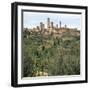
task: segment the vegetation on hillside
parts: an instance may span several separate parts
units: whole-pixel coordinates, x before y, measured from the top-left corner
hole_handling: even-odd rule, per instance
[[[35,33],[31,33],[27,31],[24,31],[23,34],[23,69],[22,67],[23,71],[23,77],[28,77],[45,76],[49,76],[66,75],[79,75],[80,73],[80,36],[76,36],[66,32],[67,33],[63,33],[65,34],[61,36],[63,37],[57,37],[55,38],[51,35],[45,36],[41,34]]]

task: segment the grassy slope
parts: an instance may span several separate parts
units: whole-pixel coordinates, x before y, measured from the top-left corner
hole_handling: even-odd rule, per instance
[[[40,74],[39,72],[44,72],[49,73],[46,75],[50,76],[63,75],[73,75],[80,74],[80,36],[76,35],[72,35],[71,33],[66,33],[68,32],[64,33],[62,37],[59,37],[55,38],[52,36],[47,36],[47,38],[44,37],[44,35],[40,35],[39,33],[39,35],[34,33],[34,35],[32,34],[28,35],[28,38],[24,37],[23,45],[24,55],[24,66],[23,71],[24,75],[22,76],[27,77],[31,76],[31,77],[44,75],[45,74]],[[24,33],[24,35],[27,35],[27,33]],[[38,71],[38,74],[37,73]]]

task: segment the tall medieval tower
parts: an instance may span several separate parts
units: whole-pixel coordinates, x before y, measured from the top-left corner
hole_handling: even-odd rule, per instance
[[[50,27],[50,18],[47,18],[47,29],[51,28]]]
[[[61,20],[60,22],[60,29],[61,27]]]

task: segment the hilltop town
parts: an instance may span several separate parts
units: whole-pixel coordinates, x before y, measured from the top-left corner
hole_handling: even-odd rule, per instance
[[[28,31],[28,32],[33,34],[34,33],[46,35],[53,35],[54,37],[58,37],[56,36],[61,37],[64,33],[68,32],[72,34],[72,35],[76,35],[79,36],[80,35],[80,31],[78,30],[76,29],[78,28],[70,28],[65,24],[63,28],[62,23],[60,20],[59,25],[54,23],[54,22],[49,19],[51,18],[47,18],[47,25],[45,28],[45,24],[42,22],[40,22],[40,25],[35,27],[32,28],[34,29],[30,29],[24,28],[24,31]]]
[[[50,18],[47,18],[47,24],[40,22],[40,25],[29,29],[30,28],[24,28],[23,33],[23,42],[22,46],[23,50],[23,76],[26,77],[33,77],[48,76],[52,76],[69,75],[80,75],[80,30],[78,30],[74,28],[69,28],[69,26],[65,25],[64,28],[61,21],[60,20],[59,25],[54,22],[51,21]]]

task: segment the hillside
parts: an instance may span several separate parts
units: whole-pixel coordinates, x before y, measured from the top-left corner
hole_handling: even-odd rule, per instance
[[[24,30],[23,35],[23,54],[24,56],[23,61],[24,61],[23,68],[23,76],[25,77],[29,77],[44,76],[48,76],[65,75],[79,75],[80,73],[80,32],[79,30],[65,29],[55,30],[58,32],[53,32],[52,34],[52,30],[50,31],[46,30],[46,31],[44,29],[44,32],[40,31],[33,31],[33,32],[27,29],[28,30]],[[46,32],[47,31],[48,31],[48,34],[46,34]]]

